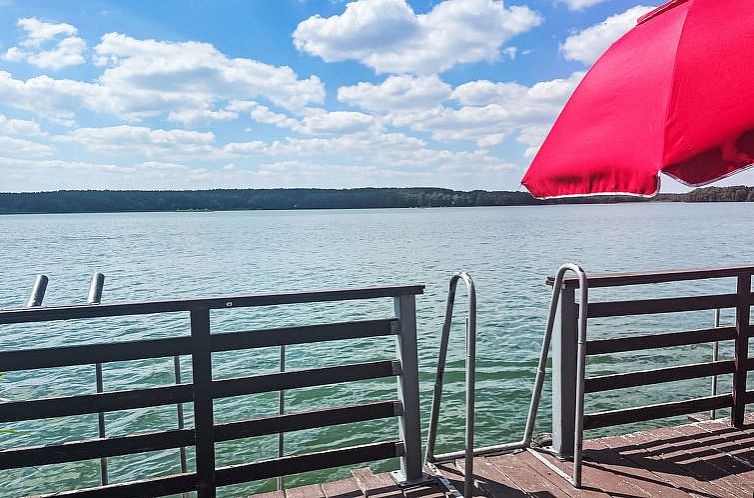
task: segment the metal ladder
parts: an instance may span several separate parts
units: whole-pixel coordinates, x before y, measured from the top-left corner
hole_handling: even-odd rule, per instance
[[[450,280],[445,317],[441,338],[431,412],[425,461],[436,474],[443,476],[434,464],[465,458],[463,497],[471,498],[473,489],[473,457],[523,449],[528,450],[552,470],[576,487],[581,487],[581,470],[582,456],[586,342],[588,295],[588,279],[582,268],[574,264],[562,265],[556,274],[546,327],[542,345],[523,438],[519,441],[478,448],[474,448],[474,401],[476,349],[476,293],[473,279],[465,272],[456,273]],[[559,297],[561,292],[564,276],[569,271],[575,273],[579,280],[580,295],[579,316],[579,329],[577,347],[577,366],[573,474],[569,475],[549,462],[540,453],[554,453],[549,449],[532,447],[533,432],[541,397]],[[469,299],[469,306],[466,330],[466,405],[465,450],[434,455],[442,394],[443,382],[457,283],[461,278],[465,282]]]

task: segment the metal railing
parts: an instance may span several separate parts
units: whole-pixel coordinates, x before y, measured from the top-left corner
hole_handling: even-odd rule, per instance
[[[467,273],[461,272],[453,276],[450,281],[446,312],[441,341],[428,438],[426,461],[430,464],[450,461],[460,458],[465,458],[464,496],[471,497],[473,492],[473,457],[523,449],[531,450],[536,456],[538,451],[547,451],[543,448],[532,449],[533,434],[540,403],[546,372],[546,366],[549,354],[562,286],[566,272],[572,271],[580,283],[582,308],[577,315],[579,319],[578,364],[582,380],[585,367],[585,354],[588,294],[588,282],[585,272],[576,264],[565,264],[559,268],[555,278],[555,282],[533,388],[523,438],[518,441],[477,448],[473,448],[473,429],[474,425],[473,408],[475,377],[476,327],[476,293],[473,281]],[[467,411],[466,438],[464,450],[435,455],[434,451],[441,400],[443,379],[456,286],[459,279],[463,279],[467,286],[469,297],[469,317],[467,325],[466,344],[467,359],[466,364],[466,391]],[[576,449],[577,457],[574,462],[573,478],[554,466],[550,466],[553,470],[577,486],[581,483],[581,447],[580,442]],[[572,415],[577,416],[579,408],[583,413],[584,385],[583,381],[577,383],[576,389],[578,402],[574,406]],[[583,424],[575,424],[574,429],[574,440],[582,441]]]
[[[754,267],[739,267],[597,275],[589,277],[589,288],[638,285],[732,277],[736,279],[736,293],[618,301],[590,302],[586,308],[584,299],[577,304],[573,292],[584,284],[572,277],[563,282],[551,277],[547,283],[554,286],[554,294],[561,287],[558,305],[559,312],[553,366],[553,449],[561,458],[574,458],[574,476],[568,480],[580,486],[580,465],[583,430],[639,422],[724,408],[731,408],[731,426],[742,428],[746,403],[754,403],[754,392],[746,389],[747,372],[754,370],[754,359],[748,357],[748,340],[754,336],[750,318],[750,308],[754,302],[754,295],[751,291],[751,279]],[[718,342],[734,340],[734,354],[732,359],[586,378],[584,372],[584,359],[589,356]],[[586,340],[586,320],[578,320],[575,315],[580,314],[587,319],[723,309],[734,308],[736,312],[735,327],[719,327],[719,321],[714,328],[593,340]],[[583,395],[587,394],[692,379],[717,376],[732,373],[731,393],[698,397],[665,403],[584,414]],[[556,467],[539,458],[563,475]],[[578,354],[573,353],[578,344]]]
[[[193,427],[94,439],[37,447],[17,447],[0,450],[0,469],[20,468],[185,447],[195,448],[195,470],[172,475],[66,492],[66,496],[154,496],[197,491],[200,498],[215,496],[215,487],[397,457],[401,463],[400,479],[404,485],[423,481],[420,433],[418,371],[416,343],[415,295],[423,293],[423,286],[413,285],[194,299],[0,310],[0,325],[181,312],[189,313],[190,336],[20,350],[0,351],[0,363],[6,370],[17,371],[166,357],[191,356],[193,383],[180,383],[180,365],[176,365],[176,384],[156,387],[9,402],[0,404],[0,423],[98,413],[192,402],[195,422]],[[212,376],[212,352],[216,352],[393,335],[397,341],[398,359],[215,380]],[[256,436],[386,418],[399,417],[399,439],[221,467],[215,465],[215,443]],[[220,398],[387,377],[397,377],[398,393],[396,400],[301,412],[216,424],[213,401]],[[396,315],[387,319],[212,334],[210,310],[367,299],[393,298]]]
[[[471,496],[473,484],[473,469],[474,429],[475,414],[474,407],[475,396],[476,326],[476,292],[473,280],[466,272],[459,272],[450,279],[446,307],[445,317],[442,331],[431,410],[425,459],[428,463],[436,461],[434,453],[441,405],[444,376],[457,285],[459,280],[463,280],[467,288],[468,300],[468,315],[466,321],[466,332],[465,336],[466,352],[466,402],[465,447],[464,496]]]
[[[754,299],[750,289],[754,267],[742,267],[599,275],[588,277],[578,265],[565,264],[548,281],[553,291],[523,438],[519,441],[473,449],[473,396],[475,380],[476,296],[473,281],[464,271],[454,275],[450,282],[445,319],[442,333],[428,438],[426,461],[431,464],[465,458],[464,496],[472,496],[473,457],[522,449],[526,449],[556,473],[577,487],[581,486],[584,430],[731,407],[731,424],[736,427],[742,426],[745,404],[754,402],[754,391],[746,391],[746,372],[754,370],[754,359],[748,357],[748,341],[754,334],[749,311]],[[466,338],[467,356],[466,366],[467,424],[464,450],[434,455],[442,393],[442,386],[456,286],[459,279],[463,279],[469,291],[469,323]],[[716,343],[727,340],[735,342],[733,359],[720,361],[715,346],[713,362],[586,378],[586,359],[593,355],[706,343]],[[585,395],[589,393],[704,377],[713,377],[713,389],[717,389],[717,375],[733,374],[732,392],[655,405],[588,414],[584,412]],[[589,318],[694,311],[716,309],[715,328],[708,329],[588,341],[587,330]],[[738,280],[736,293],[715,295],[589,303],[589,289],[593,287],[609,287],[707,279],[734,277]],[[553,351],[553,449],[532,447],[532,438],[544,382],[551,343]],[[719,327],[719,308],[736,308],[736,327]],[[542,455],[549,453],[574,462],[571,475]],[[574,277],[564,277],[568,271],[574,272]]]

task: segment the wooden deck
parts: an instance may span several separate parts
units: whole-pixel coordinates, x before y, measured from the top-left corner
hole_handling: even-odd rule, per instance
[[[754,494],[754,413],[748,413],[744,430],[732,429],[727,419],[689,424],[585,441],[584,446],[583,488],[575,489],[527,452],[475,458],[476,496],[499,498],[599,498],[606,497],[629,498],[685,498],[689,497],[712,498],[752,498]],[[364,497],[387,498],[452,497],[441,486],[424,486],[401,490],[387,474],[374,475],[367,469],[353,470],[353,478],[258,495],[253,498],[355,498]],[[463,489],[463,461],[437,466],[441,473],[459,490]],[[571,470],[570,464],[563,464],[563,469]]]

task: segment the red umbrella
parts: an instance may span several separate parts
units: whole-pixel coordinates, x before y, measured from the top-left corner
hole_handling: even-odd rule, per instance
[[[533,195],[540,198],[592,194],[625,194],[651,196],[659,191],[660,171],[690,186],[704,185],[736,172],[754,163],[754,2],[747,0],[675,0],[667,3],[639,19],[635,27],[611,46],[586,75],[567,103],[521,182]]]

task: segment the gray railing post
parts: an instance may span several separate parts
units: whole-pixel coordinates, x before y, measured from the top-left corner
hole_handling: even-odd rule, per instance
[[[197,498],[214,498],[216,494],[215,469],[214,426],[212,386],[212,370],[210,316],[209,308],[195,308],[190,311],[192,364],[194,395],[195,453],[197,481]]]
[[[94,305],[102,304],[101,303],[105,277],[102,273],[95,273],[92,277],[88,293],[87,304]],[[104,393],[103,372],[102,363],[95,363],[95,371],[96,393]],[[100,474],[102,486],[109,483],[107,457],[100,457]],[[105,412],[98,412],[98,433],[100,438],[105,439],[106,437]]]
[[[734,359],[735,371],[733,377],[732,395],[733,405],[731,412],[731,425],[737,428],[743,428],[744,421],[746,398],[747,371],[750,327],[750,308],[751,282],[752,278],[750,274],[738,275],[737,286],[738,304],[736,308],[736,334],[734,350]]]
[[[48,277],[40,273],[35,279],[32,289],[31,293],[27,302],[27,307],[37,307],[41,306],[44,298],[48,283]]]
[[[415,295],[405,295],[394,298],[395,313],[400,322],[400,330],[397,336],[397,349],[401,364],[401,372],[398,378],[398,395],[403,407],[403,412],[400,417],[400,436],[404,446],[404,452],[400,460],[400,475],[396,476],[400,484],[407,485],[422,481],[424,477],[422,470],[419,400],[419,387],[415,299]]]
[[[562,458],[573,458],[574,443],[577,363],[578,309],[575,300],[575,288],[571,285],[565,285],[561,292],[554,325],[555,331],[553,338],[552,401],[552,428],[553,448]]]

